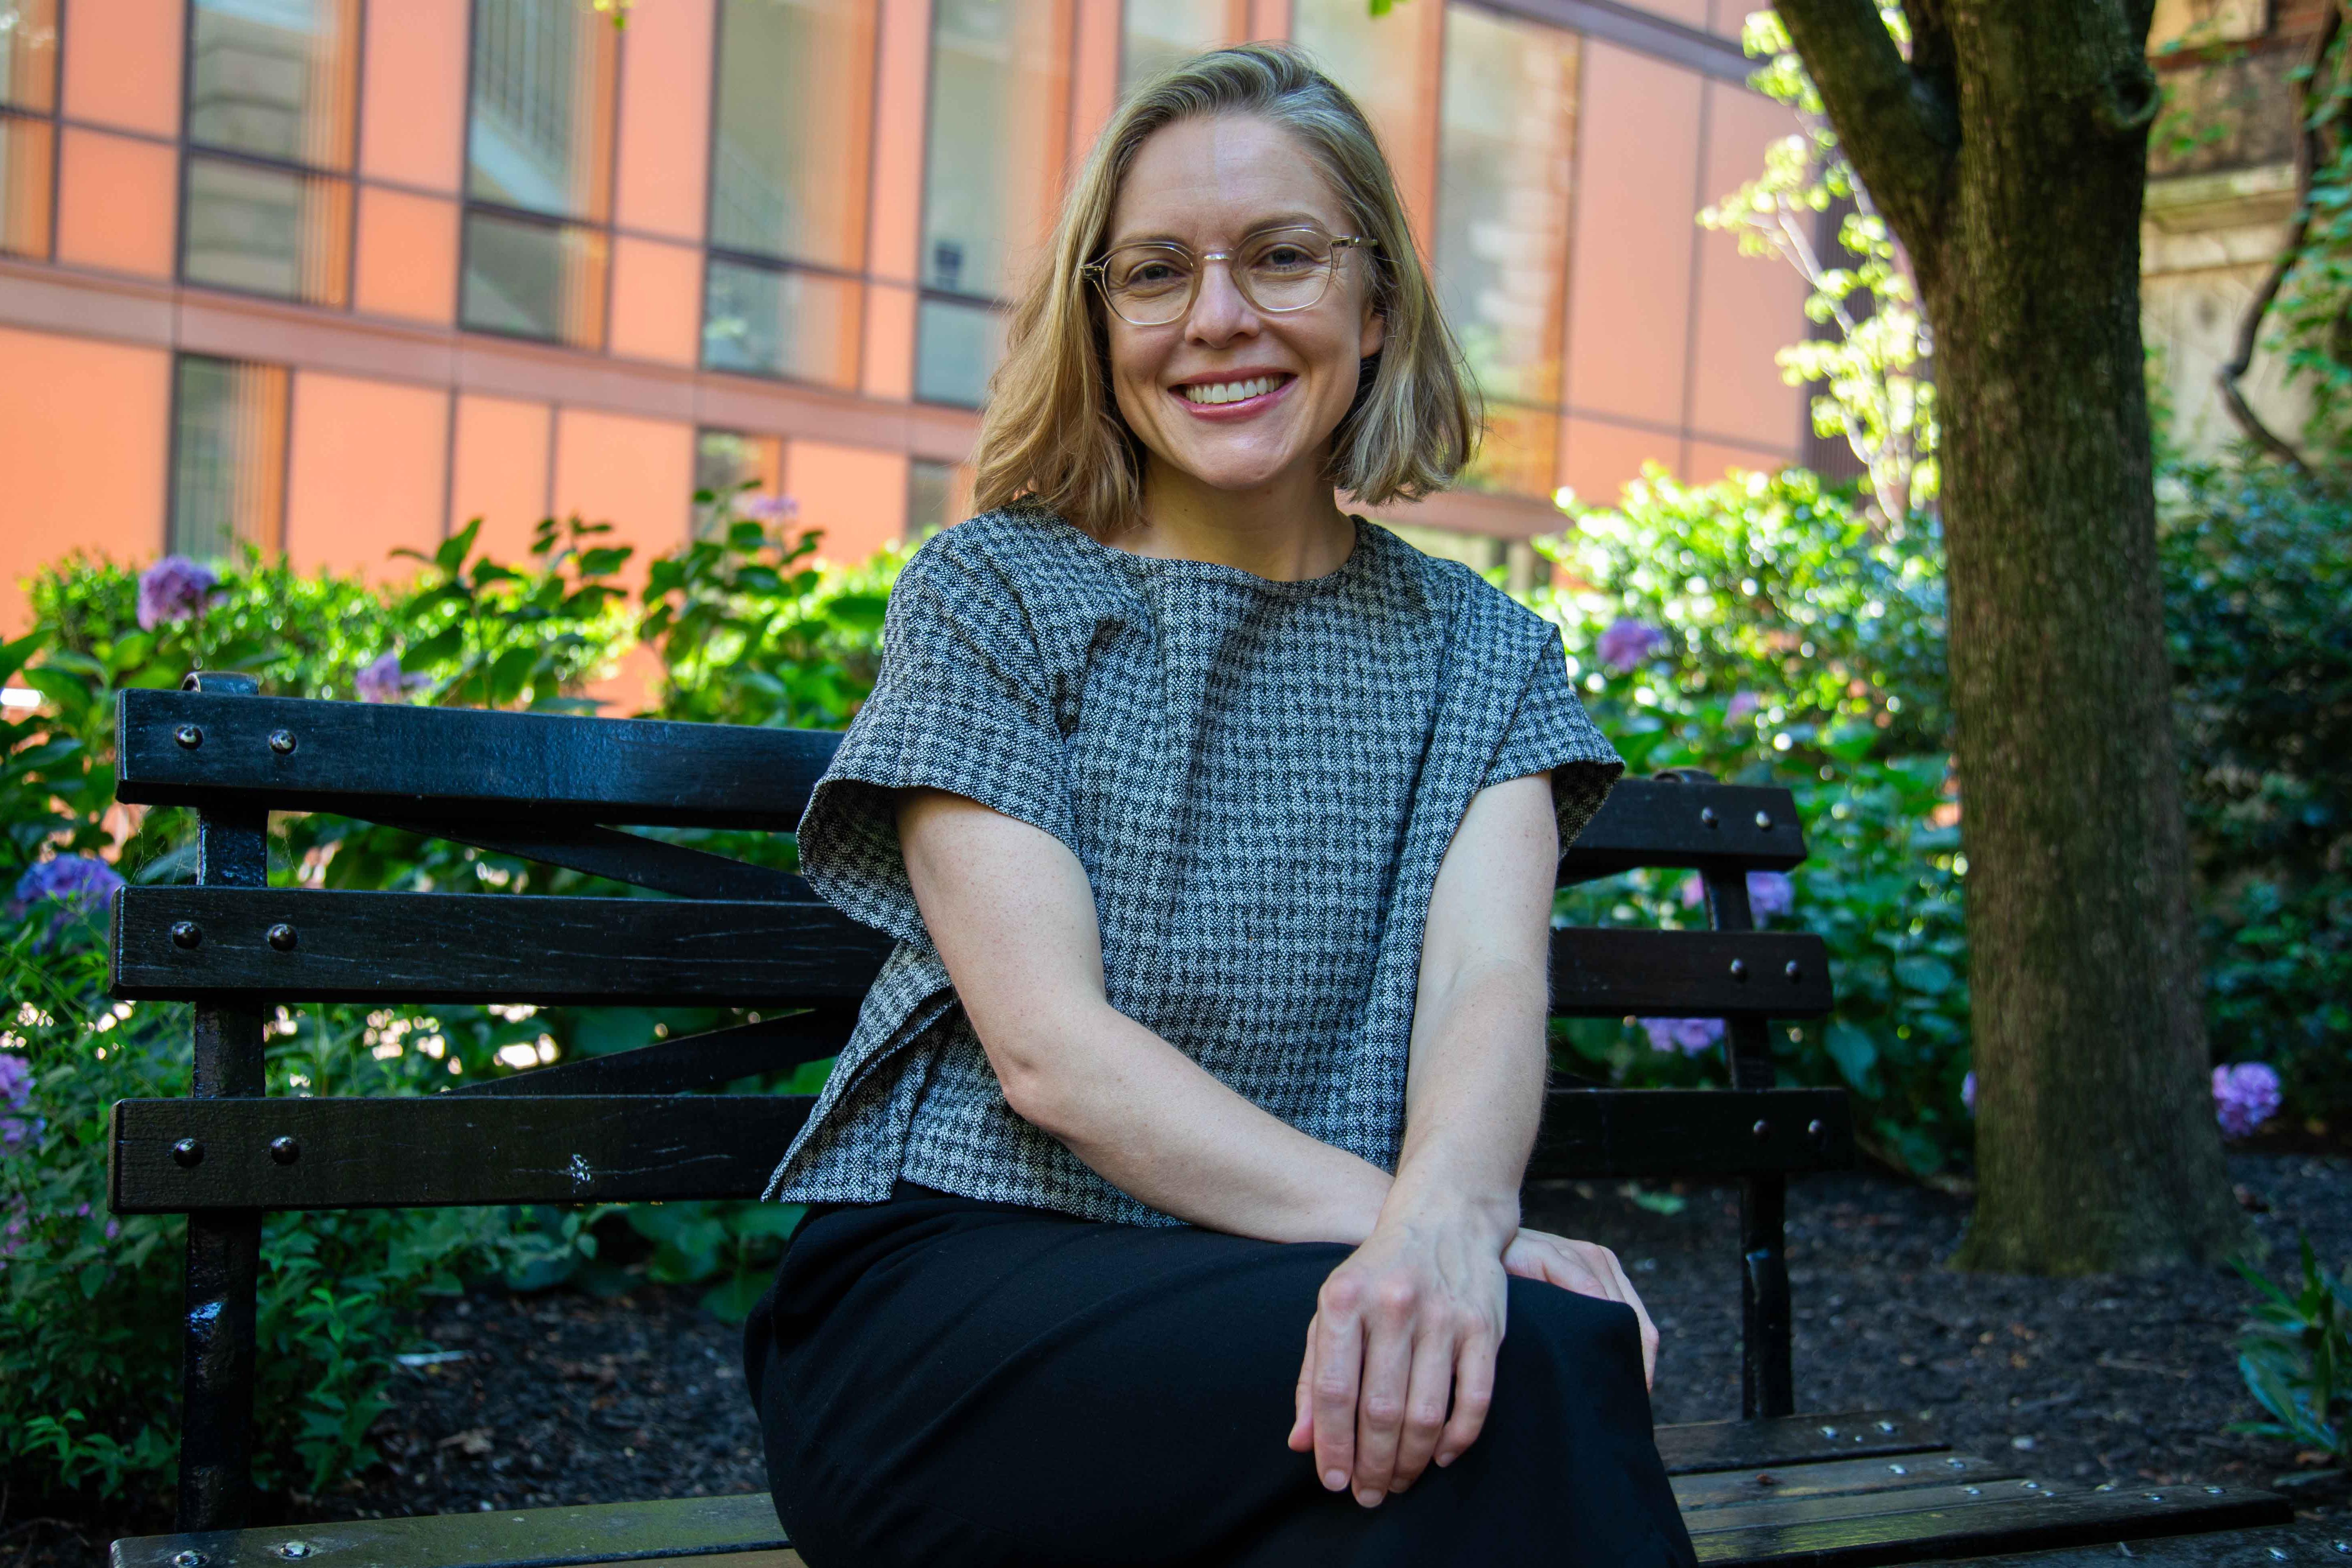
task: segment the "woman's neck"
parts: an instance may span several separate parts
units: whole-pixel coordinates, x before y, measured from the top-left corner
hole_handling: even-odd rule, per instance
[[[1149,456],[1143,479],[1143,519],[1139,527],[1116,538],[1118,547],[1146,557],[1195,560],[1233,567],[1272,580],[1297,582],[1327,575],[1345,563],[1355,545],[1354,525],[1337,505],[1320,461],[1259,488],[1236,491],[1213,488]]]

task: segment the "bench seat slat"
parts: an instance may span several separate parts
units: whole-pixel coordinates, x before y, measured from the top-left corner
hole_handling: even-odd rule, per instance
[[[1905,1455],[1944,1450],[1947,1447],[1932,1423],[1905,1412],[1875,1410],[1682,1424],[1658,1427],[1656,1437],[1669,1474],[1679,1475],[1725,1470],[1758,1470],[1816,1461]]]
[[[110,957],[115,995],[129,999],[201,999],[238,993],[285,1002],[383,1000],[423,1004],[492,1000],[561,1005],[751,1005],[861,997],[889,951],[889,939],[821,903],[568,897],[163,886],[125,888],[115,899]],[[1553,934],[1552,1011],[1558,1016],[1812,1017],[1827,1011],[1832,1000],[1824,944],[1811,934],[1573,928]],[[289,927],[292,946],[273,946],[270,932]]]
[[[1698,1562],[1709,1568],[1801,1562],[1812,1568],[1861,1568],[1934,1558],[1992,1555],[2211,1531],[2256,1529],[2290,1522],[2293,1506],[2283,1497],[2245,1488],[2155,1487],[2147,1491],[2057,1490],[2051,1496],[1988,1495],[1947,1500],[1924,1492],[1881,1494],[1889,1508],[1874,1512],[1854,1511],[1854,1499],[1794,1499],[1769,1520],[1727,1529],[1710,1528],[1706,1512],[1689,1521]]]
[[[1686,1517],[1699,1511],[1769,1504],[1801,1497],[1888,1492],[1929,1487],[2019,1480],[2018,1473],[1990,1459],[1967,1454],[1939,1453],[1808,1462],[1794,1466],[1686,1475],[1675,1481],[1676,1497]]]
[[[1685,1509],[1699,1562],[1712,1568],[1802,1563],[1812,1568],[1856,1568],[1934,1558],[2024,1552],[2193,1532],[2264,1528],[2289,1522],[2292,1506],[2274,1494],[2236,1488],[2151,1488],[2148,1493],[2075,1490],[2053,1484],[2042,1496],[1987,1486],[1975,1497],[1956,1487],[1864,1495],[1795,1498],[1747,1510]],[[121,1540],[113,1544],[110,1568],[169,1568],[176,1552],[200,1551],[208,1568],[282,1568],[281,1546],[299,1540],[316,1568],[548,1568],[662,1563],[724,1568],[797,1568],[766,1493],[713,1498],[331,1523]]]
[[[110,1142],[110,1204],[117,1214],[756,1197],[814,1102],[809,1095],[441,1095],[418,1098],[278,1098],[122,1101],[114,1105]],[[1822,1169],[1852,1162],[1851,1119],[1839,1091],[1561,1091],[1549,1097],[1533,1177],[1643,1178]],[[294,1159],[280,1164],[269,1148],[280,1137],[294,1139]],[[193,1166],[173,1152],[187,1138],[203,1151]],[[1768,1122],[1769,1136],[1753,1135],[1754,1122]]]

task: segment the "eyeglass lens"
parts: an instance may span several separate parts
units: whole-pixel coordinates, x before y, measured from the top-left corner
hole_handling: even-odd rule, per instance
[[[1254,308],[1272,314],[1298,310],[1316,305],[1327,290],[1339,248],[1332,237],[1318,229],[1287,228],[1261,232],[1244,240],[1229,260],[1235,287]],[[1124,246],[1110,252],[1102,264],[1101,277],[1106,296],[1115,310],[1132,325],[1165,325],[1185,315],[1192,301],[1205,264],[1184,246],[1155,242]]]

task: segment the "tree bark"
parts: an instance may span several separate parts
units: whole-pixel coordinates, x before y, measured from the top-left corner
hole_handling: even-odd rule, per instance
[[[2151,0],[1905,0],[1914,44],[1906,60],[1869,0],[1780,0],[1781,16],[1822,92],[1845,151],[1910,254],[1936,335],[1949,602],[1949,657],[1963,820],[1977,1095],[1978,1205],[1958,1267],[2063,1274],[2216,1261],[2244,1243],[2245,1222],[2232,1201],[2211,1104],[2161,612],[2138,291],[2139,221],[2156,85],[2143,57]]]

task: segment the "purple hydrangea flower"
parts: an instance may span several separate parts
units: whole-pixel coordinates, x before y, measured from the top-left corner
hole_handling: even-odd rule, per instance
[[[1751,910],[1755,917],[1760,921],[1789,914],[1793,908],[1794,895],[1792,881],[1786,873],[1768,871],[1748,873],[1747,881]]]
[[[1794,895],[1792,880],[1785,873],[1774,872],[1752,872],[1748,874],[1748,888],[1752,915],[1759,922],[1788,914],[1793,909]],[[1701,877],[1696,872],[1686,876],[1678,890],[1679,902],[1686,908],[1696,908],[1705,902],[1705,886]]]
[[[2264,1063],[2253,1062],[2215,1067],[2212,1073],[2211,1083],[2217,1118],[2226,1137],[2240,1138],[2249,1135],[2278,1112],[2282,1100],[2280,1078],[2274,1069]]]
[[[46,1118],[0,1118],[0,1154],[12,1153],[22,1145],[38,1136],[47,1127]]]
[[[0,1100],[5,1100],[10,1109],[21,1111],[26,1108],[30,1101],[32,1072],[28,1062],[20,1055],[9,1052],[0,1052]]]
[[[1597,654],[1602,664],[1622,674],[1630,670],[1670,642],[1667,634],[1662,630],[1628,618],[1621,618],[1611,624],[1601,634],[1598,642]]]
[[[737,510],[746,518],[766,522],[791,522],[798,519],[798,504],[795,498],[765,494],[746,496],[737,502]]]
[[[136,616],[142,630],[152,630],[163,622],[178,622],[203,615],[209,602],[209,595],[219,580],[215,572],[176,553],[164,558],[140,577]]]
[[[42,943],[52,940],[75,920],[92,918],[104,910],[113,892],[123,885],[122,877],[102,861],[89,855],[62,855],[31,865],[19,879],[5,913],[21,918],[37,904],[50,901],[58,905]]]
[[[374,703],[395,703],[403,700],[406,693],[428,684],[428,677],[420,674],[403,673],[397,652],[387,652],[358,671],[354,681],[360,701]]]
[[[1975,1114],[1976,1089],[1976,1076],[1972,1070],[1964,1076],[1960,1095],[1964,1107],[1971,1117]]]
[[[1722,1020],[1716,1019],[1683,1019],[1648,1018],[1636,1020],[1647,1035],[1653,1049],[1661,1051],[1675,1051],[1693,1056],[1702,1053],[1720,1041],[1726,1030]]]
[[[1743,690],[1734,694],[1727,705],[1725,721],[1728,725],[1738,725],[1760,710],[1763,705],[1760,698],[1751,692]]]

